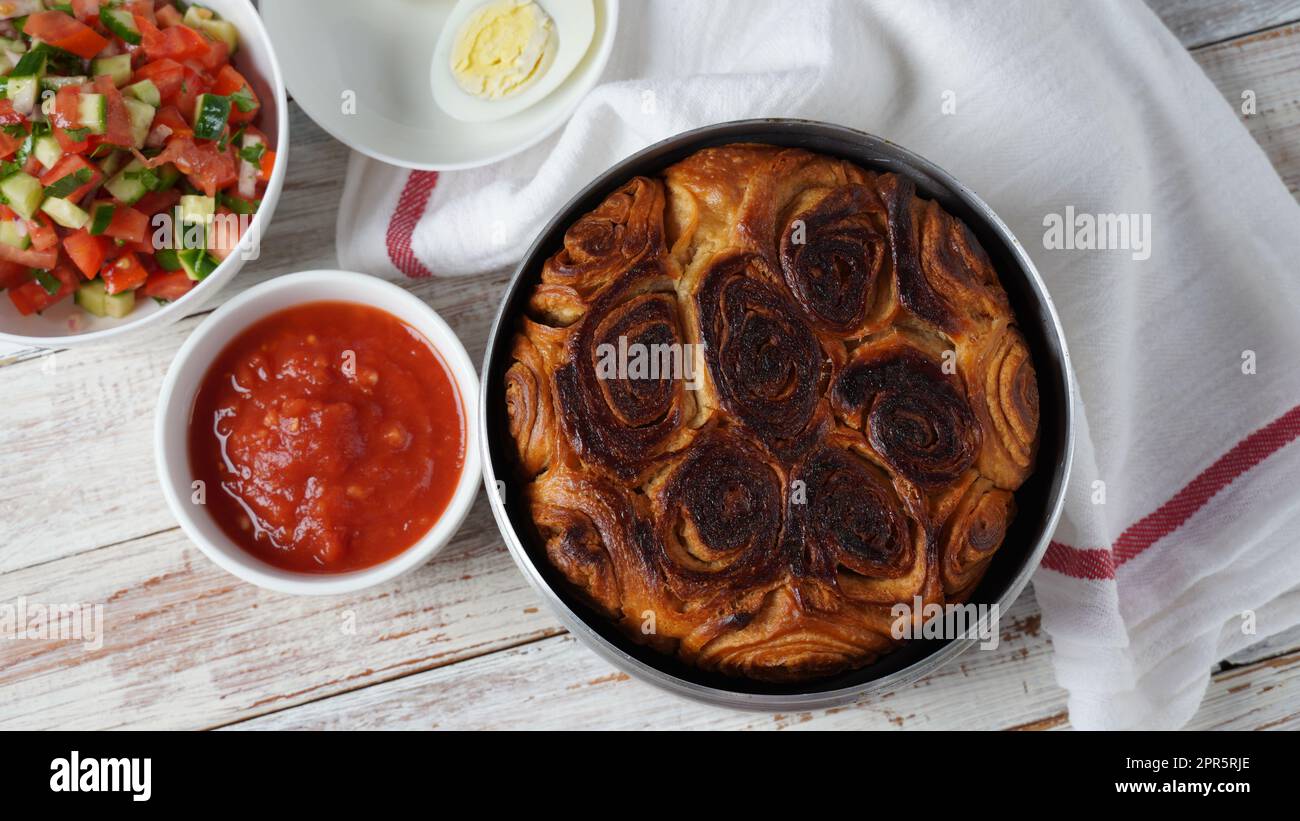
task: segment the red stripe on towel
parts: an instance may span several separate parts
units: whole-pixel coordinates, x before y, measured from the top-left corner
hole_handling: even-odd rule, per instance
[[[411,246],[413,232],[423,214],[431,194],[437,183],[438,175],[437,171],[411,171],[400,195],[386,232],[386,243],[388,256],[396,268],[408,277],[417,278],[430,277],[431,273],[415,255]]]
[[[1274,421],[1244,438],[1155,511],[1126,529],[1114,543],[1113,549],[1100,548],[1082,549],[1053,541],[1044,557],[1042,566],[1075,578],[1090,580],[1114,579],[1116,568],[1139,555],[1157,541],[1175,531],[1219,492],[1270,455],[1300,436],[1300,406],[1296,406]]]

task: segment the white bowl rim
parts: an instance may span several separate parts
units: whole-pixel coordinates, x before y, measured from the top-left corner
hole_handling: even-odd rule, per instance
[[[189,539],[219,567],[247,582],[285,594],[330,595],[349,593],[390,581],[423,565],[452,540],[473,504],[482,479],[477,406],[479,391],[477,370],[458,337],[442,317],[422,299],[392,282],[370,275],[333,269],[318,269],[277,276],[234,297],[202,321],[177,352],[165,375],[155,410],[154,443],[156,470],[168,506]],[[242,307],[282,290],[308,288],[303,303],[318,301],[350,301],[371,306],[365,292],[384,292],[411,307],[421,318],[419,323],[402,319],[424,335],[441,358],[454,379],[464,415],[465,453],[461,473],[451,499],[430,530],[410,547],[389,560],[367,568],[338,574],[311,574],[282,570],[265,563],[227,539],[225,547],[214,544],[195,523],[193,507],[177,496],[173,480],[179,472],[189,476],[188,452],[177,454],[166,449],[169,414],[181,413],[187,427],[193,396],[178,396],[177,383],[185,368],[210,367],[211,363],[191,361],[197,348],[212,336],[224,336],[217,351],[250,325],[278,308],[233,326],[228,318]],[[310,295],[310,286],[326,283],[356,285],[356,299],[315,298]]]
[[[604,0],[609,13],[604,38],[599,45],[590,75],[577,84],[580,91],[572,105],[557,110],[556,115],[545,125],[535,130],[532,135],[508,148],[483,158],[458,162],[417,162],[393,156],[347,137],[322,118],[318,119],[310,108],[300,101],[299,105],[318,127],[350,149],[378,161],[401,168],[422,171],[452,171],[472,169],[496,163],[528,150],[552,135],[567,122],[602,76],[610,58],[617,32],[620,0]],[[545,104],[545,99],[538,101],[535,105]],[[575,78],[571,77],[564,82],[570,82]]]
[[[95,344],[134,333],[148,327],[170,324],[202,310],[205,303],[224,287],[234,275],[229,272],[232,267],[242,267],[244,261],[234,255],[221,262],[216,270],[183,296],[153,312],[106,328],[85,333],[43,336],[31,336],[0,331],[0,342],[48,349]],[[278,115],[276,149],[276,162],[261,205],[255,214],[249,230],[265,232],[280,197],[288,164],[290,117],[287,92],[279,60],[272,41],[252,0],[233,0],[249,6],[252,11],[253,26],[269,57],[271,78],[265,78],[273,88]],[[239,266],[232,266],[232,262],[239,262]]]

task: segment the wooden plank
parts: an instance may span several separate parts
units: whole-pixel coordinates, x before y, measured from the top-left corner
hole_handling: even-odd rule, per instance
[[[894,694],[835,709],[783,714],[746,713],[706,706],[680,698],[617,672],[567,634],[243,722],[230,729],[662,729],[683,728],[721,730],[786,729],[1068,729],[1064,691],[1054,684],[1048,641],[1038,632],[1036,609],[1023,598],[1010,613],[1021,625],[996,652],[969,651],[957,664]],[[1194,729],[1300,729],[1300,653],[1215,675],[1199,713],[1188,727]]]
[[[80,604],[103,607],[102,647],[71,640],[0,640],[0,729],[202,728],[253,716],[559,633],[554,619],[543,610],[502,547],[485,500],[480,498],[456,541],[432,563],[393,584],[346,597],[303,597],[274,594],[239,581],[210,562],[176,530],[0,575],[0,604],[17,606],[19,596],[32,605]]]
[[[357,729],[675,729],[783,729],[793,727],[813,729],[964,729],[1004,727],[1062,712],[1065,696],[1051,674],[1050,647],[1031,594],[1027,591],[1004,616],[1000,645],[994,650],[969,649],[959,660],[913,686],[885,696],[836,709],[779,714],[731,711],[683,699],[620,673],[567,634],[479,658],[447,668],[415,675],[237,724],[236,729],[342,728]]]
[[[1238,37],[1267,28],[1300,20],[1300,0],[1146,0],[1147,5],[1159,16],[1186,48],[1193,49],[1204,45]]]
[[[1265,152],[1292,194],[1300,198],[1300,25],[1288,25],[1198,50],[1192,55],[1228,101]],[[1247,116],[1242,113],[1242,93],[1247,91],[1254,92],[1256,113]]]

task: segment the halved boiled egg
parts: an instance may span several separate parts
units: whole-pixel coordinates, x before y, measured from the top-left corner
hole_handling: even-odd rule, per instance
[[[434,51],[431,77],[434,100],[449,115],[461,121],[481,122],[505,118],[533,105],[555,90],[578,66],[592,42],[595,29],[593,0],[459,0],[448,17]]]

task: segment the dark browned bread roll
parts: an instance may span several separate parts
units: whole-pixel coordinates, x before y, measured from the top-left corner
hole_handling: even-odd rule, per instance
[[[909,180],[803,150],[746,144],[701,150],[655,179],[634,178],[568,229],[563,249],[546,262],[515,337],[505,396],[527,506],[550,561],[584,598],[637,639],[703,668],[766,680],[801,680],[862,666],[895,647],[893,605],[963,601],[979,582],[1015,514],[1014,492],[1032,470],[1037,440],[1038,398],[1035,371],[996,273],[968,227],[916,193]],[[658,358],[658,371],[608,370],[609,352],[641,350]]]

